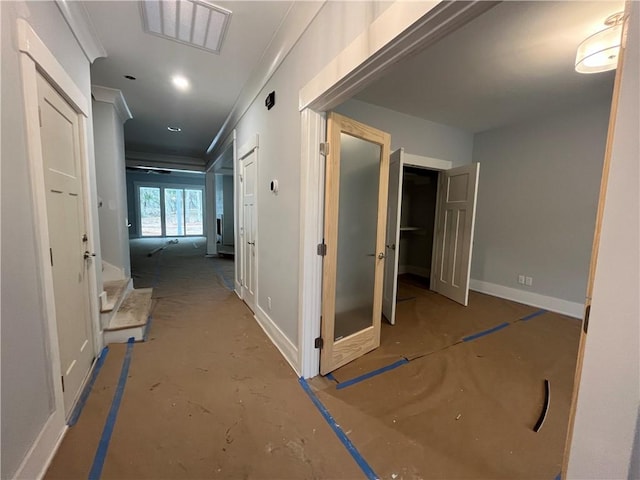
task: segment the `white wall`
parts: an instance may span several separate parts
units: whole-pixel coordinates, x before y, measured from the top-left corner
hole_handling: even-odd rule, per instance
[[[640,69],[640,4],[631,1],[633,11],[628,38],[609,174],[606,193],[597,263],[593,288],[589,328],[586,339],[573,434],[567,474],[568,479],[638,478],[638,444],[634,447],[640,402],[640,307],[638,296],[640,289],[640,170],[639,166],[640,148],[638,137],[640,126],[638,111],[640,103],[640,85],[638,73]]]
[[[96,176],[98,197],[102,204],[98,209],[99,214],[100,236],[102,251],[102,259],[121,270],[125,279],[131,276],[130,261],[127,207],[123,124],[121,119],[112,103],[93,101],[93,115],[95,144]]]
[[[549,116],[477,134],[474,139],[473,161],[481,163],[471,278],[480,281],[583,304],[590,259],[609,114],[610,98],[574,111]],[[533,284],[530,288],[517,284],[518,273],[533,277]]]
[[[391,134],[391,152],[403,146],[406,153],[431,157],[451,161],[454,167],[471,163],[473,146],[473,134],[458,128],[418,118],[358,100],[350,99],[334,109],[344,115],[367,124]]]
[[[15,473],[54,409],[53,391],[47,342],[47,335],[39,268],[34,226],[34,218],[26,146],[25,122],[16,31],[16,19],[21,16],[26,18],[86,96],[90,99],[89,63],[53,2],[0,2],[2,26],[2,79],[1,83],[2,175],[1,181],[2,229],[1,370],[2,376],[1,411],[2,455],[0,476],[7,479]],[[91,137],[87,149],[93,149]],[[91,118],[87,122],[91,131]]]

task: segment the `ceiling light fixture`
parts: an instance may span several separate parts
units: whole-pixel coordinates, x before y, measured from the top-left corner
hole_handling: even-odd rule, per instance
[[[173,132],[181,132],[182,129],[179,127],[172,126],[168,126],[167,129],[168,131]]]
[[[228,10],[202,0],[171,0],[167,1],[155,0],[142,0],[141,7],[145,32],[215,53],[219,53],[226,33],[232,12]]]
[[[180,75],[174,75],[171,80],[174,86],[178,89],[184,91],[190,88],[190,84],[189,80],[185,77]]]
[[[607,27],[603,30],[587,38],[578,46],[575,64],[575,70],[580,73],[597,73],[615,69],[617,66],[620,47],[623,20],[624,14],[620,12],[608,17],[604,22]]]

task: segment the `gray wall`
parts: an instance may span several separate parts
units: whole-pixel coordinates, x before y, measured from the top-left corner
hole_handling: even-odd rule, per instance
[[[127,203],[125,169],[123,124],[115,109],[113,104],[93,101],[93,114],[95,142],[95,154],[97,193],[102,204],[98,210],[99,214],[100,236],[103,260],[122,270],[126,279],[130,276],[130,265],[127,220]]]
[[[584,302],[608,123],[610,99],[581,109],[477,134],[474,139],[473,161],[481,163],[471,278],[579,303]],[[517,283],[518,273],[533,277],[533,287],[525,287]]]
[[[173,171],[169,174],[143,173],[128,171],[126,172],[128,217],[131,224],[129,231],[129,238],[135,238],[139,237],[138,213],[138,206],[135,197],[135,183],[143,183],[165,186],[177,185],[198,186],[204,189],[205,185],[205,175],[198,173],[179,172]],[[206,213],[208,206],[204,204],[205,214],[203,218],[207,218]],[[203,195],[203,204],[207,196]],[[204,232],[208,231],[204,225]]]
[[[335,111],[384,131],[391,135],[391,152],[403,146],[406,153],[426,156],[451,161],[454,167],[471,163],[473,147],[473,134],[458,128],[433,122],[408,115],[362,101],[351,99],[338,106]]]
[[[1,108],[2,163],[1,192],[2,218],[1,267],[1,368],[2,382],[1,405],[1,477],[8,478],[14,474],[54,409],[53,393],[45,318],[34,228],[34,214],[26,146],[25,121],[16,30],[16,19],[21,16],[26,18],[86,96],[90,99],[89,64],[53,2],[34,2],[27,5],[22,2],[0,2],[2,27]]]

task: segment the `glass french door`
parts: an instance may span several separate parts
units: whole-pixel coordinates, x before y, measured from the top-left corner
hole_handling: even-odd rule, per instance
[[[165,236],[198,236],[204,234],[203,221],[204,216],[203,209],[203,188],[193,187],[138,186],[138,196],[140,219],[140,235],[144,237]]]
[[[380,342],[380,321],[382,313],[382,291],[383,283],[390,138],[389,134],[331,111],[327,118],[327,136],[330,146],[326,161],[324,238],[326,249],[323,268],[322,333],[322,346],[319,371],[324,375],[378,347]]]

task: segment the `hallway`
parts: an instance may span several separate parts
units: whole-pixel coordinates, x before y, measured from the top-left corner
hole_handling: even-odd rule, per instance
[[[155,286],[152,322],[147,341],[131,345],[130,366],[119,411],[111,425],[114,430],[107,449],[98,445],[110,423],[108,417],[127,350],[127,345],[112,344],[77,424],[70,428],[47,473],[47,478],[361,478],[359,469],[299,385],[295,374],[257,324],[248,308],[227,288],[220,274],[229,260],[205,257],[203,240],[180,239],[180,243],[171,245],[150,257],[150,241],[132,242],[132,267],[136,288]]]

